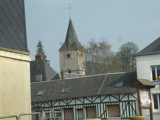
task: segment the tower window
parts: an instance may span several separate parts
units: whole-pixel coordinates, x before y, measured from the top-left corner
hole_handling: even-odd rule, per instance
[[[67,54],[67,58],[70,58],[72,56],[69,54]]]

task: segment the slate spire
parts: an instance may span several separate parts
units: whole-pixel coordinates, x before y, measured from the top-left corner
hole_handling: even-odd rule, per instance
[[[62,46],[61,45],[60,51],[63,50],[72,50],[85,49],[83,47],[78,40],[77,34],[76,33],[71,19],[70,18],[69,23],[66,35],[65,41]]]

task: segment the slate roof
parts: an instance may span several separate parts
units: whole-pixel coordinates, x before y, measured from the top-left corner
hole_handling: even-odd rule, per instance
[[[65,41],[59,50],[61,51],[66,50],[72,50],[83,49],[81,50],[85,49],[83,47],[78,40],[77,34],[76,33],[71,19],[70,18],[69,23],[66,36]]]
[[[154,41],[142,50],[139,52],[138,52],[137,56],[141,56],[148,55],[160,54],[160,37]]]
[[[25,18],[24,4],[24,0],[0,0],[0,48],[6,49],[15,50],[26,52],[28,52],[27,45],[26,33]]]
[[[31,61],[30,66],[31,78],[31,82],[41,82],[41,80],[36,80],[36,75],[38,74],[42,74],[42,81],[46,81],[51,80],[60,79],[60,77],[58,73],[54,70],[53,70],[49,64],[44,60],[34,60],[36,61]]]
[[[31,86],[31,91],[32,103],[35,102],[42,102],[54,100],[58,100],[65,99],[82,97],[93,96],[111,94],[130,93],[135,93],[136,91],[132,86],[136,79],[136,72],[131,72],[127,73],[122,73],[108,74],[104,74],[92,76],[87,76],[85,77],[68,79],[52,81],[37,83],[32,83]],[[40,96],[36,96],[39,91],[44,91],[44,94]],[[68,88],[68,92],[64,93],[62,93],[62,91],[64,88]],[[119,86],[119,82],[123,83],[121,87],[121,83]]]

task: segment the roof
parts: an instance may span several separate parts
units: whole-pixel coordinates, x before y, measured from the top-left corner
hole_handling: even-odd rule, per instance
[[[136,54],[138,55],[136,56],[140,56],[149,55],[160,54],[160,37],[154,41],[142,50]]]
[[[65,49],[70,50],[85,49],[83,47],[78,40],[77,34],[76,33],[71,19],[70,18],[69,23],[66,36],[65,41],[59,50],[62,51],[63,50],[67,50]]]
[[[35,102],[41,102],[54,100],[58,100],[65,99],[82,97],[93,96],[111,94],[131,93],[135,93],[136,91],[132,86],[133,83],[136,79],[136,72],[131,72],[127,73],[119,73],[109,74],[105,74],[90,76],[83,77],[77,78],[68,79],[52,81],[37,83],[32,83],[31,86],[32,103]],[[44,94],[40,96],[36,96],[39,91],[44,91]],[[67,92],[61,92],[65,89],[68,89]],[[123,84],[118,84],[121,83]]]
[[[30,66],[31,78],[31,82],[38,82],[50,80],[60,79],[60,77],[58,73],[54,70],[53,70],[49,64],[50,63],[48,63],[44,60],[34,60],[36,61],[31,61]],[[41,74],[42,76],[42,80],[39,78],[40,79],[36,79],[36,75],[38,75]]]
[[[19,51],[26,52],[28,52],[27,45],[26,33],[25,18],[24,4],[24,0],[0,0],[0,48],[2,48]]]

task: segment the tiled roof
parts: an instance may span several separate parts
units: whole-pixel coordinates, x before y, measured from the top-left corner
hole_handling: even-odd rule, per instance
[[[32,83],[31,86],[32,98],[32,102],[40,102],[45,101],[56,100],[65,99],[82,97],[93,96],[111,94],[130,93],[135,93],[136,91],[132,86],[133,82],[135,82],[136,78],[136,73],[134,72],[131,72],[127,73],[123,73],[107,74],[103,74],[99,75],[89,76],[78,78],[67,79],[52,81],[37,83]],[[44,91],[44,94],[41,96],[37,96],[38,91]],[[65,88],[68,88],[68,91],[64,93],[61,91]],[[118,83],[120,82],[121,84]]]
[[[26,33],[25,18],[24,4],[24,0],[0,0],[0,48],[10,49],[11,50],[15,50],[19,51],[28,52],[27,47]]]
[[[160,37],[154,41],[142,50],[139,52],[138,52],[137,56],[141,56],[148,55],[160,54]]]
[[[66,36],[65,41],[59,50],[61,51],[66,50],[71,50],[84,49],[83,47],[78,40],[77,34],[76,33],[71,19],[70,18],[69,23]]]

